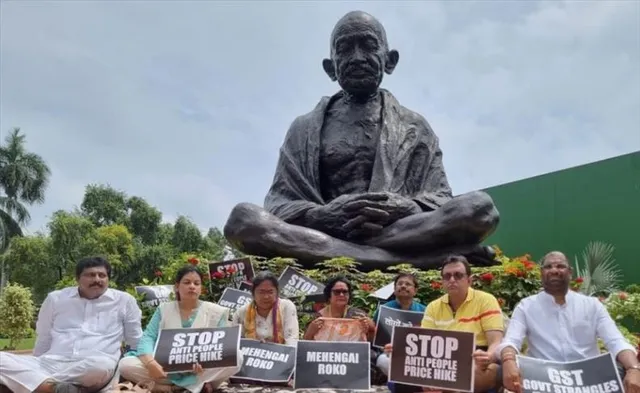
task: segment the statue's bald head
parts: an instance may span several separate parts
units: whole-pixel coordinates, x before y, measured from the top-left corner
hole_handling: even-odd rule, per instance
[[[333,81],[337,80],[343,89],[354,96],[369,96],[376,92],[382,80],[384,73],[391,74],[398,63],[399,55],[396,50],[389,50],[386,32],[380,21],[368,13],[361,11],[352,11],[343,16],[336,24],[331,34],[330,43],[330,59],[323,59],[323,69]]]
[[[333,56],[334,48],[335,50],[336,39],[342,35],[354,34],[358,32],[363,32],[368,30],[377,36],[386,51],[389,47],[385,29],[378,19],[370,14],[363,11],[351,11],[343,16],[336,24],[332,32],[330,40],[330,49]]]

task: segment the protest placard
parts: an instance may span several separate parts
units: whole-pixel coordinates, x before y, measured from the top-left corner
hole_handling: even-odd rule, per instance
[[[295,355],[296,347],[280,344],[278,344],[243,338],[240,343],[241,351],[243,355],[243,364],[241,370],[233,376],[233,379],[256,381],[262,382],[285,383],[291,379],[295,366]]]
[[[450,331],[435,329],[426,329],[418,327],[407,327],[397,326],[393,328],[391,341],[393,348],[390,361],[389,381],[402,384],[447,390],[473,392],[474,377],[472,356],[475,349],[475,334],[470,332]]]
[[[423,312],[410,311],[392,308],[385,306],[379,306],[378,319],[376,322],[376,332],[373,344],[375,347],[382,348],[387,344],[391,343],[391,336],[394,326],[407,326],[409,327],[416,326],[420,327],[424,314]]]
[[[613,358],[610,353],[605,353],[598,356],[578,361],[568,362],[554,362],[518,355],[517,359],[522,379],[522,393],[583,393],[587,392],[608,393],[622,392],[623,387],[622,382]]]
[[[170,373],[192,371],[194,363],[199,363],[203,369],[240,366],[238,354],[240,347],[240,326],[232,326],[234,327],[214,328],[182,329],[161,329],[154,350],[154,358],[163,368],[165,372]]]
[[[314,337],[314,340],[321,341],[330,341],[334,342],[339,341],[346,342],[348,341],[353,342],[366,340],[367,336],[360,321],[354,319],[342,318],[326,318],[322,317],[323,325],[317,332]]]
[[[156,285],[152,286],[136,286],[135,290],[138,295],[143,295],[143,298],[141,302],[142,306],[152,307],[156,307],[160,304],[171,300],[171,297],[174,292],[174,286],[170,285]]]
[[[220,273],[227,277],[233,275],[235,287],[239,288],[242,282],[251,282],[255,273],[250,258],[240,258],[223,261],[211,262],[208,263],[209,274],[212,280],[216,280],[215,273]]]
[[[231,309],[229,315],[232,316],[236,310],[244,305],[249,303],[252,301],[252,297],[250,293],[238,289],[226,287],[218,301],[218,305]]]
[[[337,342],[300,340],[297,345],[294,384],[294,389],[329,389],[352,390],[367,390],[371,389],[370,378],[370,344],[366,342]]]
[[[250,293],[252,288],[252,284],[249,282],[243,281],[238,288],[238,289],[242,291],[248,292]]]
[[[283,297],[290,298],[305,295],[322,294],[324,287],[324,285],[306,276],[290,266],[287,266],[278,279],[280,289],[280,293]]]

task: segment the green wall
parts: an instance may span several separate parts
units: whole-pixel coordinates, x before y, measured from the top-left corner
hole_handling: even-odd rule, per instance
[[[591,241],[602,241],[615,246],[614,256],[624,275],[624,284],[640,283],[640,151],[589,164],[485,189],[493,198],[502,217],[498,229],[484,244],[498,244],[509,257],[529,253],[536,261],[549,251],[556,250],[562,251],[573,261],[576,255],[580,258],[585,246]]]

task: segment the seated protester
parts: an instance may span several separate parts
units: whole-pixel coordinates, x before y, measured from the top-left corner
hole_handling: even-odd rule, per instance
[[[476,350],[474,354],[475,361],[474,392],[487,392],[499,386],[498,370],[498,365],[492,362],[492,354],[500,343],[503,336],[504,326],[502,311],[496,298],[491,294],[471,288],[472,279],[470,265],[464,256],[451,256],[446,258],[442,266],[441,274],[443,286],[447,293],[441,297],[429,303],[426,309],[422,324],[424,328],[471,332],[475,334],[476,344]],[[391,345],[384,348],[386,352],[391,351]]]
[[[418,287],[418,281],[414,275],[407,273],[399,273],[394,280],[394,295],[395,299],[385,303],[384,306],[395,309],[420,312],[424,312],[426,308],[424,305],[414,300]],[[389,355],[382,353],[378,355],[376,363],[377,367],[387,376],[389,371]],[[378,318],[379,307],[375,312],[373,318],[375,324]]]
[[[76,268],[77,287],[69,287],[49,293],[41,306],[36,324],[37,337],[32,355],[22,355],[0,352],[0,383],[15,393],[41,392],[46,393],[63,393],[96,392],[106,387],[113,379],[121,352],[122,341],[132,348],[136,347],[142,335],[140,309],[135,298],[128,293],[109,288],[111,267],[108,261],[100,257],[89,257],[78,261]]]
[[[315,319],[309,324],[304,335],[304,340],[314,340],[323,329],[325,324],[324,318],[341,318],[354,319],[360,321],[362,334],[357,338],[341,336],[339,332],[328,332],[327,335],[331,337],[338,338],[334,341],[372,341],[375,333],[375,323],[369,318],[365,312],[349,305],[352,293],[352,286],[346,278],[342,277],[337,277],[330,280],[326,285],[324,289],[324,294],[325,300],[328,304],[315,315]]]
[[[221,327],[229,326],[229,309],[210,302],[200,300],[203,278],[196,266],[188,265],[178,270],[175,281],[175,301],[166,302],[157,307],[140,340],[137,350],[126,354],[119,364],[121,374],[123,378],[137,384],[141,384],[150,381],[154,382],[153,391],[170,391],[181,388],[185,389],[193,393],[206,392],[211,392],[235,373],[239,371],[239,367],[230,367],[210,369],[204,369],[198,364],[194,364],[192,372],[175,373],[167,374],[159,363],[152,358],[160,330],[165,329],[175,329]],[[242,358],[241,351],[237,355]]]
[[[572,269],[565,255],[555,251],[549,253],[543,258],[541,275],[544,291],[522,299],[514,310],[504,339],[496,353],[502,361],[503,384],[506,389],[519,393],[522,385],[521,376],[516,363],[516,355],[521,348],[526,337],[528,345],[527,356],[535,358],[559,362],[577,361],[600,355],[597,339],[601,338],[607,349],[623,367],[624,389],[625,393],[640,393],[640,367],[635,350],[620,332],[606,309],[597,298],[585,295],[569,290],[572,273]]]
[[[299,326],[296,306],[291,300],[279,298],[279,288],[278,279],[270,272],[264,271],[259,273],[253,278],[251,291],[253,298],[252,302],[239,308],[233,316],[233,323],[242,325],[242,337],[267,342],[296,346],[299,338]]]

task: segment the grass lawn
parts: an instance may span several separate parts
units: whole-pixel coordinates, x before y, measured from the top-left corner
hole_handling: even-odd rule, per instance
[[[35,337],[33,338],[27,338],[22,340],[18,345],[17,350],[22,350],[33,349],[35,342]],[[4,349],[5,347],[9,345],[9,340],[7,339],[0,339],[0,350]]]

